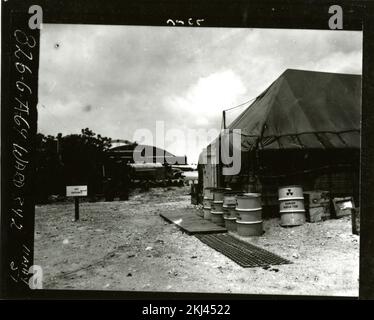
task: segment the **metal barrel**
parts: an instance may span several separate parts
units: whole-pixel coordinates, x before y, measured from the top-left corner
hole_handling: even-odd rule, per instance
[[[223,216],[223,212],[217,212],[211,211],[211,221],[216,224],[220,226],[225,226],[224,218]]]
[[[226,216],[230,218],[234,218],[236,219],[238,215],[236,210],[236,206],[230,206],[226,208],[224,206],[224,210],[225,216]]]
[[[236,221],[236,217],[228,217],[224,215],[223,219],[224,217],[225,226],[228,231],[233,231],[233,232],[237,231]]]
[[[304,200],[303,190],[301,186],[299,185],[291,185],[287,186],[284,186],[279,188],[278,191],[278,199],[279,201],[292,199],[295,200]]]
[[[223,200],[224,206],[227,205],[225,206],[235,205],[236,207],[236,196],[243,194],[243,192],[241,191],[235,191],[231,190],[229,191],[225,191],[223,194]]]
[[[213,192],[214,188],[212,187],[205,187],[204,190],[204,199],[208,199],[213,200]]]
[[[257,193],[244,193],[236,196],[237,207],[238,211],[244,210],[245,211],[251,209],[256,209],[256,210],[262,207],[261,198],[261,194]]]
[[[209,208],[203,208],[203,216],[205,220],[211,220],[211,209]]]
[[[224,226],[224,222],[223,215],[224,214],[223,209],[223,201],[213,201],[211,205],[211,212],[210,210],[211,216],[211,220],[212,222],[218,224],[216,225]]]
[[[214,200],[211,204],[211,211],[214,212],[218,212],[223,213],[223,202],[215,201]]]
[[[236,213],[235,211],[236,205],[229,205],[223,204],[223,208],[224,216],[234,218],[236,218]]]
[[[203,203],[203,208],[210,209],[211,209],[211,205],[212,199],[206,198],[204,196]]]
[[[214,188],[212,189],[213,197],[213,201],[218,202],[223,202],[224,191],[225,192],[229,191],[229,189],[225,188]]]
[[[262,209],[260,208],[256,210],[252,209],[249,211],[239,211],[235,210],[238,212],[237,219],[239,221],[246,222],[261,221],[262,219]]]
[[[234,219],[236,219],[236,214],[235,210],[236,206],[236,196],[241,194],[244,192],[240,191],[227,191],[229,192],[224,192],[223,203],[223,207],[224,217]]]
[[[262,208],[261,198],[261,194],[257,193],[244,193],[236,197],[237,205],[235,210],[237,214],[236,226],[238,235],[245,237],[254,236],[261,236],[263,233]]]
[[[212,192],[214,188],[212,187],[208,187],[204,188],[203,209],[203,215],[204,219],[209,220],[211,220],[211,212],[210,214],[211,208],[211,203],[213,200],[213,192]]]
[[[226,192],[230,190],[231,189],[225,188],[213,188],[210,190],[213,196],[213,198],[211,201],[210,220],[214,223],[221,226],[225,226],[225,224],[223,216],[224,215],[223,208],[223,200],[224,192]]]
[[[236,222],[236,226],[238,235],[245,237],[256,236],[261,236],[263,233],[263,222],[262,220],[256,221],[241,221],[237,220]]]
[[[281,226],[296,226],[304,224],[306,220],[303,191],[302,187],[298,185],[291,185],[278,188],[278,197],[280,209],[281,221]]]
[[[224,215],[223,215],[225,226],[228,231],[236,231],[236,218],[237,220],[236,211],[235,212],[236,205],[234,204],[225,204],[224,202],[223,207]]]
[[[236,197],[237,201],[236,211],[238,220],[250,222],[251,221],[257,221],[262,220],[262,214],[261,195],[257,193],[245,193]]]

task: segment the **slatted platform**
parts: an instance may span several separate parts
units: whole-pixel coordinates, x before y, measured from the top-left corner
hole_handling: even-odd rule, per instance
[[[199,234],[222,233],[227,232],[226,228],[219,226],[197,215],[197,209],[191,209],[187,208],[182,210],[180,209],[161,213],[160,216],[169,222],[173,223],[190,235],[195,234]]]
[[[243,267],[264,267],[272,265],[290,264],[291,262],[266,250],[240,240],[228,234],[213,234],[211,235],[196,235],[197,238],[204,243],[214,249],[223,254],[238,264]]]

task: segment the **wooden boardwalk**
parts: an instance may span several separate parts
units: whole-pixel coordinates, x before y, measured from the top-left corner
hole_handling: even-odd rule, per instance
[[[220,233],[227,232],[226,228],[219,226],[197,215],[198,209],[188,208],[184,209],[172,210],[166,212],[160,213],[160,216],[169,222],[173,223],[183,230],[189,234],[203,234]]]

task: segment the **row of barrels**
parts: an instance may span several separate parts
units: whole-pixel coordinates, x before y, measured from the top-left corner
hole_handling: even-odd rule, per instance
[[[261,198],[261,194],[257,193],[245,193],[241,191],[235,191],[225,188],[204,188],[203,214],[204,219],[212,221],[218,225],[226,227],[230,231],[236,232],[242,236],[258,236],[263,234],[262,203]],[[304,224],[306,220],[305,213],[303,191],[301,186],[287,186],[279,188],[278,197],[280,206],[281,226],[295,226]]]
[[[229,189],[219,188],[206,188],[204,191],[203,215],[205,220],[209,220],[218,225],[226,227],[230,231],[236,232],[241,236],[258,236],[263,234],[262,208],[261,203],[261,195],[257,193],[244,193],[240,191],[233,191]]]

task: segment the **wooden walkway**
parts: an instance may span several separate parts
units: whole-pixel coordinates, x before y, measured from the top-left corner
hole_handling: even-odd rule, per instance
[[[172,210],[166,212],[160,213],[160,216],[169,222],[173,223],[183,230],[189,234],[203,234],[220,233],[227,232],[226,228],[219,226],[197,215],[198,209],[188,208],[184,209]]]

